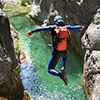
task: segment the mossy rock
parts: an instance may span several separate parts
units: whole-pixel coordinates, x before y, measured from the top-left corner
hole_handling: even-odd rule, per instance
[[[27,5],[26,4],[26,3],[30,5],[31,3],[32,5],[32,0],[20,0],[20,4],[23,6]]]

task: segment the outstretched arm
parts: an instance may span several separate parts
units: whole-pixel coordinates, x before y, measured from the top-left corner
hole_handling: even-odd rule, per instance
[[[25,33],[29,36],[33,34],[31,33],[42,31],[50,31],[55,27],[53,25],[49,25],[51,26],[42,27],[34,29],[32,31]]]
[[[67,28],[70,30],[74,30],[83,29],[84,27],[85,26],[77,25],[74,26],[66,25],[66,29]]]

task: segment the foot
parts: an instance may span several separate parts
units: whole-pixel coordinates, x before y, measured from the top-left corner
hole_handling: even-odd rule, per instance
[[[68,82],[67,76],[66,78],[66,74],[64,68],[62,68],[60,74],[59,78],[60,77],[64,82],[66,86]]]

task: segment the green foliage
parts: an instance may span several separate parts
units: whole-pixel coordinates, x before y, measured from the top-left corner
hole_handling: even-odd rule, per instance
[[[27,4],[32,4],[32,0],[20,0],[21,5],[24,6],[25,6],[27,2]]]

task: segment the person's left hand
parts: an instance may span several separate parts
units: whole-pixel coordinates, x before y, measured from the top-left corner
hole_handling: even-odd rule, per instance
[[[84,28],[84,26],[80,26],[82,27],[78,30],[82,31]]]

